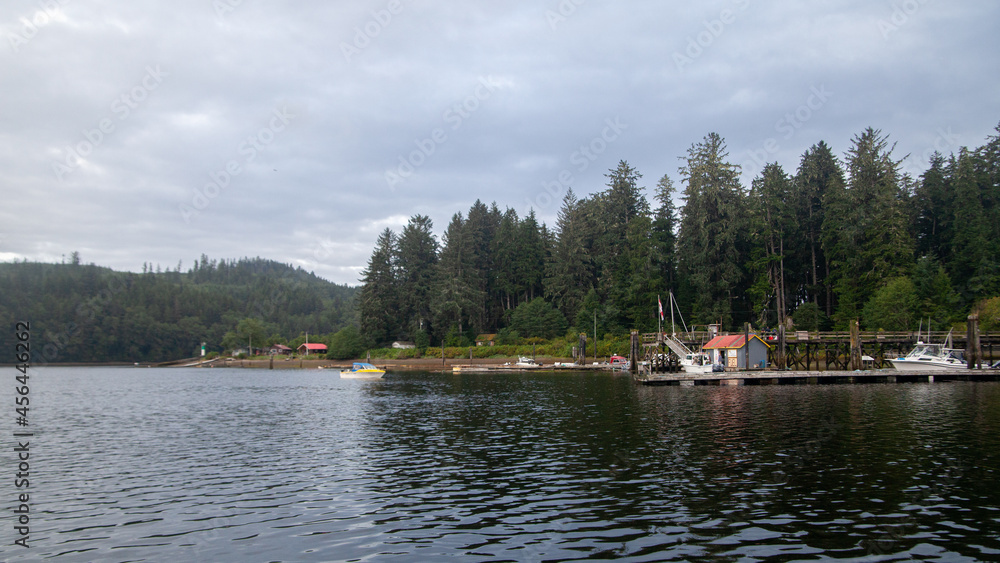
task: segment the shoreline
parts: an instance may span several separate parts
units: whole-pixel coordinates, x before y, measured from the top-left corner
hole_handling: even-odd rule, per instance
[[[370,363],[382,369],[434,371],[451,371],[456,366],[479,366],[483,367],[498,366],[515,362],[517,358],[448,359],[443,362],[438,358],[384,359],[373,358]],[[351,360],[337,360],[294,358],[280,359],[274,358],[273,369],[348,369],[355,362],[367,361],[363,359]],[[176,363],[169,366],[150,366],[155,367],[243,368],[248,369],[271,369],[271,358],[266,359],[220,359],[213,362],[195,366]],[[538,361],[546,367],[552,367],[555,362],[572,362],[570,358],[537,357]]]

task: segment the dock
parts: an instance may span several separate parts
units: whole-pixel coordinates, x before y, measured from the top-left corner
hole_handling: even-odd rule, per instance
[[[950,369],[919,371],[902,371],[890,368],[882,369],[849,371],[845,370],[808,371],[804,370],[758,370],[717,372],[701,374],[692,374],[683,372],[641,375],[634,376],[636,383],[653,386],[658,385],[678,385],[682,386],[705,385],[737,386],[742,385],[778,385],[856,383],[885,383],[967,381],[997,381],[1000,377],[1000,370],[994,369],[967,370],[963,369]]]

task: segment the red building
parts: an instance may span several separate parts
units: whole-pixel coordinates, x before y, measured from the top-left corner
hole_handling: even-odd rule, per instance
[[[311,354],[327,354],[327,347],[325,344],[317,343],[302,343],[298,348],[298,353],[307,355]]]

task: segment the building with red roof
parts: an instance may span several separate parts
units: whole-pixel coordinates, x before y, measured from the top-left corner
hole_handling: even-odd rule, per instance
[[[749,367],[754,368],[767,368],[769,345],[756,334],[750,334],[748,343],[744,334],[733,335],[717,336],[704,345],[702,349],[711,355],[713,364],[721,364],[730,369],[743,369],[747,367],[746,361],[747,355],[745,348],[749,346]]]
[[[327,354],[327,347],[325,344],[317,343],[303,343],[297,349],[299,353],[307,355],[312,354]]]

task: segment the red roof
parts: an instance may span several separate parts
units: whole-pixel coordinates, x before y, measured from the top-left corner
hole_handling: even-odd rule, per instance
[[[711,340],[702,347],[704,349],[738,349],[744,347],[746,342],[743,334],[737,334],[739,335],[717,336]],[[757,340],[769,347],[771,347],[755,334],[751,334],[749,338]]]
[[[304,347],[310,351],[327,350],[327,346],[325,344],[317,343],[305,343],[300,345],[300,349]]]

